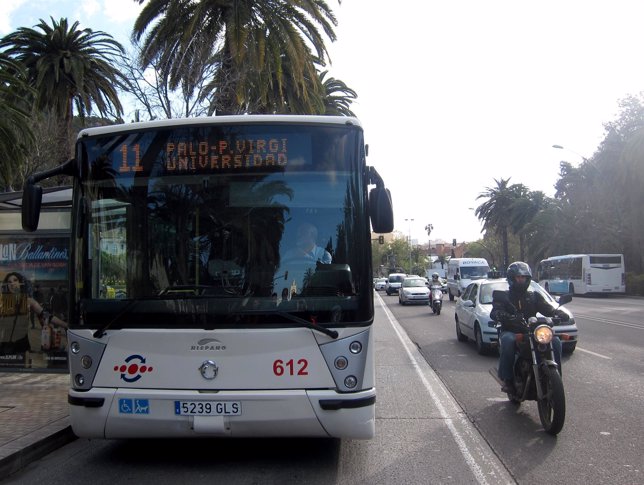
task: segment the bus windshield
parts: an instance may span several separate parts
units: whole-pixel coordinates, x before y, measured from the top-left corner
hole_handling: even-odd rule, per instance
[[[115,132],[81,137],[77,145],[77,155],[84,175],[75,194],[84,222],[76,230],[75,289],[84,325],[122,327],[205,328],[259,324],[294,325],[299,317],[321,325],[368,324],[373,319],[368,251],[364,249],[370,242],[366,203],[362,130],[349,125],[262,124],[209,124]],[[282,318],[287,313],[298,318]]]

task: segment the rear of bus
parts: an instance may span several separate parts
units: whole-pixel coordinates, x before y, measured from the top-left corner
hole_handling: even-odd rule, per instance
[[[591,293],[625,293],[625,268],[622,254],[592,254],[584,256],[584,262],[583,275],[586,292]]]
[[[75,296],[69,332],[71,387],[69,394],[72,427],[77,436],[95,438],[227,436],[233,437],[286,436],[372,438],[375,427],[375,396],[372,286],[368,184],[362,129],[355,118],[246,116],[160,122],[90,129],[80,133],[77,147],[78,180],[75,186],[72,289]],[[318,252],[307,253],[301,239],[303,226],[311,232]]]

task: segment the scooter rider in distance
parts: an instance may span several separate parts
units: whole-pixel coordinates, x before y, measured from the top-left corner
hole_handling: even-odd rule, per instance
[[[436,272],[434,272],[431,277],[432,278],[431,280],[430,287],[433,286],[437,285],[438,286],[442,286],[439,278],[439,274]]]
[[[504,302],[494,298],[490,317],[501,324],[499,343],[500,356],[499,361],[498,376],[503,382],[502,392],[514,392],[513,369],[515,358],[516,333],[520,333],[524,330],[520,323],[522,318],[527,319],[539,313],[547,317],[557,316],[562,321],[567,321],[569,317],[564,311],[556,309],[537,292],[528,291],[529,286],[532,279],[532,275],[529,265],[523,262],[515,262],[509,265],[506,275],[509,287],[507,294],[509,298]],[[555,336],[552,341],[555,358],[561,376],[561,359],[562,347],[560,339]]]

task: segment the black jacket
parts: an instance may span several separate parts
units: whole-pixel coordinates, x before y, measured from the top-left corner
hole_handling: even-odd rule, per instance
[[[524,331],[524,327],[520,324],[521,318],[527,319],[534,316],[538,313],[548,317],[555,316],[555,309],[540,293],[528,290],[520,296],[509,290],[510,291],[500,292],[495,291],[493,295],[492,310],[490,315],[492,319],[500,323],[502,331],[511,331],[516,333],[520,333]],[[508,297],[508,302],[498,298],[499,293],[505,293]]]

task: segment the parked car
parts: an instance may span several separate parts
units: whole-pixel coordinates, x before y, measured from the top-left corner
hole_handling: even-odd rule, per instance
[[[489,316],[492,309],[492,294],[494,290],[508,290],[508,282],[504,279],[485,279],[471,282],[456,303],[455,310],[456,334],[459,341],[464,342],[473,339],[480,354],[484,354],[498,347],[498,334],[495,328],[488,326],[488,322],[493,322]],[[578,331],[572,312],[564,307],[560,308],[569,315],[569,321],[553,327],[556,335],[560,337],[562,342],[563,352],[572,353],[576,347]],[[530,284],[530,290],[539,292],[549,302],[556,306],[556,300],[537,283],[533,280]]]
[[[422,277],[416,276],[408,277],[403,278],[401,289],[399,291],[399,302],[401,305],[415,303],[428,304],[430,297],[430,290],[426,283],[426,279]]]
[[[408,275],[403,273],[391,273],[387,279],[387,282],[385,288],[387,295],[390,295],[398,292],[402,284],[403,279]]]
[[[385,290],[386,285],[387,281],[387,278],[377,278],[374,284],[374,289],[377,291]]]

